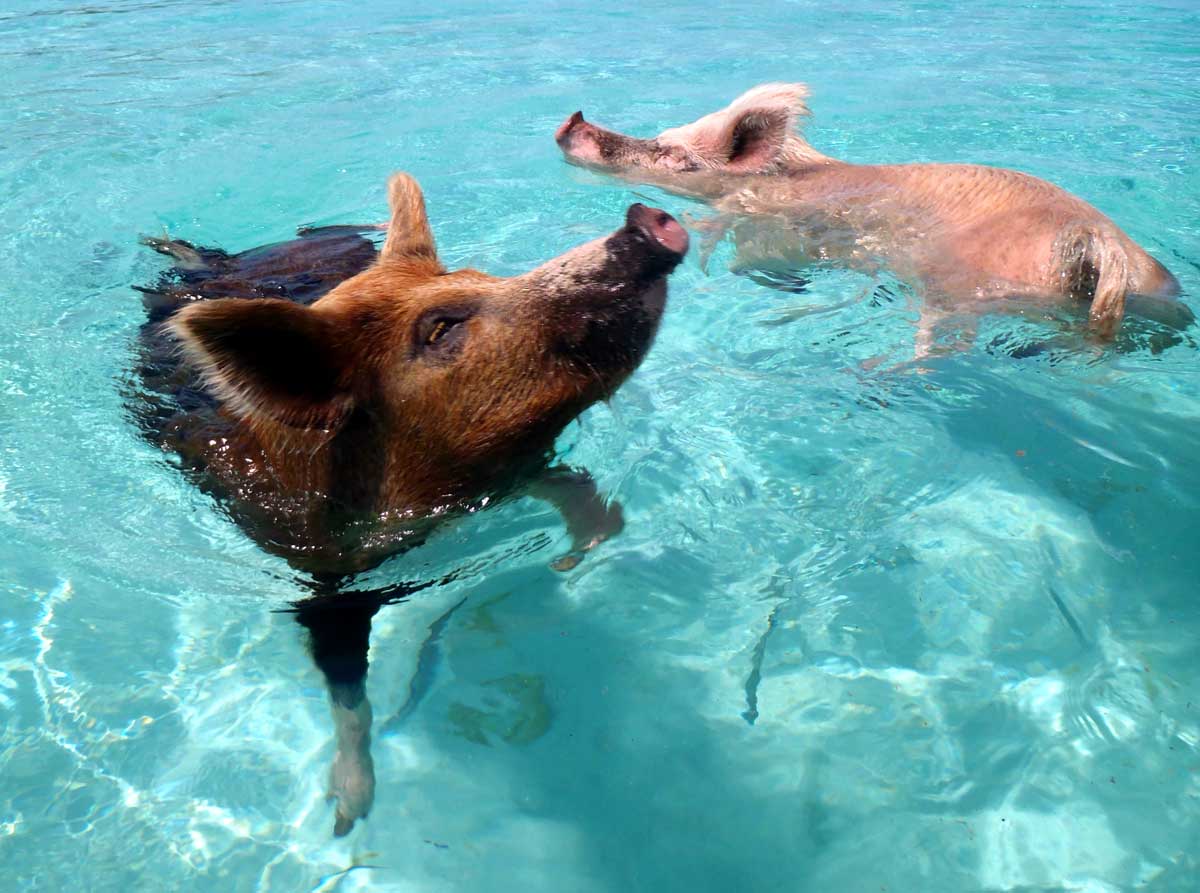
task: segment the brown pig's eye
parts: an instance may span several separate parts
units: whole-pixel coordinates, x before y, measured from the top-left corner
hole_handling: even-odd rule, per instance
[[[441,360],[449,359],[462,347],[466,340],[467,328],[465,324],[475,312],[475,307],[465,307],[453,306],[436,308],[426,312],[418,319],[414,333],[414,344],[417,352]]]

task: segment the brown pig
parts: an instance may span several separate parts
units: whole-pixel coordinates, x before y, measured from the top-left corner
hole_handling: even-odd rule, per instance
[[[335,834],[344,834],[372,806],[374,777],[369,748],[371,713],[365,689],[370,618],[395,594],[344,589],[353,575],[420,541],[442,519],[510,494],[528,492],[559,506],[573,539],[572,553],[557,566],[566,567],[621,526],[619,508],[603,499],[585,473],[552,464],[553,443],[563,427],[591,404],[609,397],[643,360],[654,338],[666,300],[666,279],[688,249],[687,233],[665,212],[635,203],[614,234],[582,245],[524,275],[503,279],[472,270],[446,271],[437,255],[421,192],[413,179],[400,173],[389,182],[391,217],[381,250],[351,227],[313,231],[292,242],[233,255],[166,239],[146,240],[177,265],[145,293],[152,320],[143,328],[140,381],[131,407],[147,438],[179,454],[196,483],[220,497],[233,516],[257,542],[312,577],[317,595],[296,604],[298,619],[310,631],[312,653],[328,684],[338,738],[330,791],[338,799]]]
[[[636,139],[596,127],[576,112],[557,130],[556,139],[568,161],[704,200],[722,213],[721,230],[732,228],[741,266],[828,261],[871,272],[883,265],[923,288],[931,316],[941,306],[1014,297],[1037,300],[1074,299],[1090,302],[1090,325],[1101,337],[1113,337],[1121,322],[1127,295],[1172,296],[1179,288],[1174,276],[1095,207],[1044,180],[1011,170],[967,164],[860,165],[829,158],[813,148],[795,128],[809,113],[804,84],[767,84],[753,88],[724,109],[650,139]]]

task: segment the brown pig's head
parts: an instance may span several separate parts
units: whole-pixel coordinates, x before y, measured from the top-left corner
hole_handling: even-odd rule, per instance
[[[486,483],[514,459],[547,449],[563,426],[591,403],[608,397],[641,362],[653,340],[664,307],[667,278],[689,247],[685,230],[667,213],[635,203],[615,233],[578,247],[524,275],[500,279],[472,270],[445,271],[438,258],[421,193],[414,179],[400,173],[390,181],[391,222],[377,262],[309,307],[274,299],[198,301],[178,313],[170,324],[184,351],[228,410],[257,430],[324,429],[333,437],[350,428],[356,440],[377,445],[359,456],[342,452],[343,460],[382,463],[380,488],[372,501],[387,508],[426,508]]]
[[[653,139],[640,139],[609,131],[585,121],[581,112],[574,113],[559,128],[554,137],[569,162],[603,171],[680,188],[684,191],[707,191],[704,184],[714,182],[714,175],[774,173],[795,165],[829,160],[813,149],[796,131],[797,123],[808,115],[806,85],[798,84],[764,84],[749,90],[724,109],[705,116],[690,124],[666,130]]]

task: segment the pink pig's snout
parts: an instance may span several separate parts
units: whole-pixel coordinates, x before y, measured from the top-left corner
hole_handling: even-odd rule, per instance
[[[572,130],[578,125],[582,124],[586,125],[581,111],[576,111],[555,131],[555,141],[561,146],[567,141]]]
[[[614,142],[614,135],[584,120],[582,112],[576,111],[556,131],[555,140],[568,160],[585,163],[604,164],[609,153],[605,152],[604,144]]]
[[[688,234],[681,224],[673,217],[663,210],[646,206],[640,203],[635,203],[628,208],[626,221],[627,226],[641,231],[668,252],[681,257],[686,254],[689,244]]]

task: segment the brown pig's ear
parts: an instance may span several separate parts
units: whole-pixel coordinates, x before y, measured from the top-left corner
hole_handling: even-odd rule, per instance
[[[177,313],[167,325],[179,341],[186,357],[197,367],[209,389],[235,414],[252,422],[266,418],[297,427],[333,427],[350,411],[353,402],[347,378],[348,367],[334,323],[317,311],[282,299],[222,299],[195,303]]]
[[[421,190],[415,179],[403,172],[392,175],[388,185],[391,214],[387,237],[380,254],[381,260],[425,260],[438,265],[437,254],[433,236],[429,223]]]

